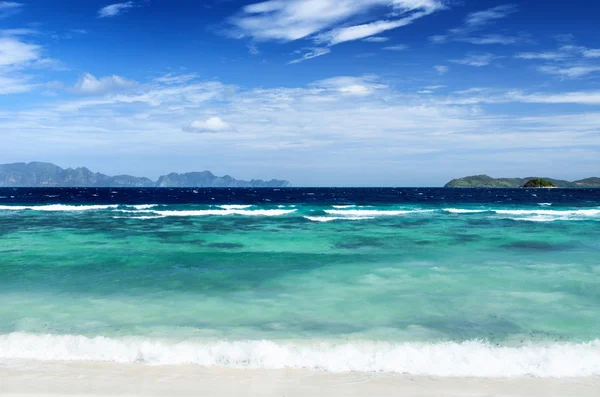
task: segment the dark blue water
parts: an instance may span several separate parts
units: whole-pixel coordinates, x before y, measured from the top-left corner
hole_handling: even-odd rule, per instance
[[[331,188],[239,189],[208,188],[202,189],[144,188],[0,188],[0,204],[212,204],[216,203],[221,204],[347,204],[366,205],[389,204],[442,204],[446,203],[479,204],[497,204],[534,205],[541,202],[550,202],[554,205],[583,206],[600,205],[600,189],[478,189],[426,188]]]

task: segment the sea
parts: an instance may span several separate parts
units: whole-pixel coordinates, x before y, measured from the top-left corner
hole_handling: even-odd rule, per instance
[[[572,377],[600,375],[600,189],[438,189],[416,188],[162,189],[0,188],[0,363],[35,361],[95,361],[149,365],[194,365],[208,367],[279,369],[288,368],[333,372],[383,373],[459,377]]]

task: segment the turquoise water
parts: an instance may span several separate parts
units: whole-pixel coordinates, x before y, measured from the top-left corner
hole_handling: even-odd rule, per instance
[[[487,203],[338,205],[297,203],[230,206],[199,204],[136,205],[0,205],[0,359],[30,358],[214,365],[275,368],[292,367],[339,370],[406,372],[420,374],[503,376],[531,374],[541,376],[600,375],[600,205],[568,207],[544,203],[522,205]]]

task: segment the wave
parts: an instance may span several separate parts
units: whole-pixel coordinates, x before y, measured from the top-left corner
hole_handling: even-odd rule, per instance
[[[574,216],[589,217],[600,216],[600,209],[582,209],[578,210],[494,210],[495,213],[502,215],[520,215],[524,216],[531,215],[562,216]]]
[[[141,363],[153,365],[167,365],[190,364],[235,368],[270,369],[283,369],[288,368],[321,370],[331,372],[380,372],[430,376],[469,377],[516,377],[520,376],[561,377],[600,376],[600,340],[584,343],[541,343],[518,347],[505,347],[493,345],[483,341],[424,343],[395,343],[368,341],[359,341],[339,343],[331,342],[234,341],[172,342],[139,338],[122,338],[46,335],[13,333],[0,336],[0,359],[25,359],[45,361],[103,361],[125,363]]]
[[[73,205],[54,204],[50,205],[28,206],[0,206],[0,210],[11,211],[23,211],[27,210],[36,211],[69,211],[67,212],[86,211],[99,210],[114,209],[118,207],[118,205]]]
[[[391,216],[395,216],[411,214],[423,213],[427,213],[434,212],[434,210],[423,210],[419,209],[417,210],[324,210],[324,212],[330,215],[338,216],[351,217],[368,217]]]
[[[212,210],[184,210],[176,211],[172,210],[158,211],[153,211],[153,213],[166,217],[173,216],[185,217],[202,216],[227,216],[231,215],[254,216],[283,216],[297,211],[295,209],[289,210],[278,209],[260,210],[252,210],[220,209],[218,210],[214,209]]]
[[[323,216],[319,217],[311,216],[304,216],[304,218],[314,222],[322,222],[322,223],[334,221],[339,220],[367,220],[374,219],[374,217],[331,217]]]
[[[472,209],[466,209],[448,208],[444,208],[443,211],[446,212],[454,214],[461,214],[480,213],[485,213],[490,211],[491,210],[481,209],[476,209],[478,210]]]
[[[217,207],[228,210],[234,209],[232,210],[239,209],[245,209],[253,207],[253,205],[220,205]]]

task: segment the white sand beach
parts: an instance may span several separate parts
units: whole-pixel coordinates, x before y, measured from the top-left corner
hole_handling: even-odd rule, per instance
[[[156,366],[86,362],[51,362],[13,361],[0,363],[0,396],[6,397],[39,396],[47,397],[62,396],[158,396],[215,396],[220,397],[235,396],[288,397],[324,396],[410,396],[533,397],[597,397],[600,386],[600,377],[564,378],[510,378],[506,379],[417,377],[405,375],[347,373],[334,374],[304,370],[263,370],[208,368],[197,366]]]

